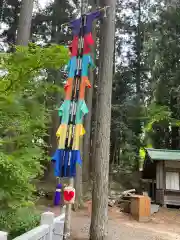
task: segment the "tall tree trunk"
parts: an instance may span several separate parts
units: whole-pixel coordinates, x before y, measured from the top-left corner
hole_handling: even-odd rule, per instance
[[[20,3],[18,2],[14,5],[13,18],[13,22],[10,28],[7,33],[7,41],[10,47],[11,48],[7,51],[10,52],[14,52],[14,46],[16,42],[16,34],[18,27],[19,16],[20,8]]]
[[[30,34],[30,28],[32,19],[33,3],[34,0],[30,0],[32,1],[32,8],[29,7],[31,7],[30,5],[26,6],[26,0],[24,1],[23,2],[21,8],[19,22],[17,39],[17,45],[28,45],[29,38]],[[8,42],[11,44],[15,44],[15,36],[17,25],[17,19],[19,8],[19,3],[17,2],[16,6],[15,4],[14,15],[14,21],[8,35]],[[16,146],[14,142],[12,142],[6,145],[7,152],[13,152],[16,148]],[[9,137],[10,138],[14,137],[16,134],[15,132],[11,131],[10,130],[7,134]],[[14,46],[11,46],[9,51],[12,52],[14,51]],[[26,23],[25,18],[26,14],[28,16],[32,15],[29,17],[27,22]],[[30,1],[28,0],[27,0],[27,2]]]
[[[93,89],[92,103],[91,120],[91,133],[90,140],[91,138],[90,153],[90,165],[91,177],[94,170],[95,152],[96,138],[97,121],[98,111],[98,103],[97,98],[98,100],[97,93],[97,87],[99,83],[99,80],[97,75],[94,71],[93,78],[93,84],[94,82]],[[100,0],[95,0],[91,2],[92,6],[100,6]],[[99,56],[97,61],[97,59],[94,59],[97,67],[99,70]],[[98,44],[98,50],[97,47],[97,43],[96,45],[96,53],[100,51],[100,47]],[[97,30],[94,37],[99,40],[99,36],[97,34]]]
[[[104,18],[101,26],[100,35],[100,62],[99,75],[98,98],[98,112],[97,121],[95,154],[94,169],[93,185],[92,202],[92,214],[90,232],[90,240],[103,240],[107,237],[108,219],[108,190],[109,168],[110,139],[111,112],[111,101],[112,89],[113,67],[114,40],[115,24],[115,16],[116,0],[101,0],[102,6],[110,6],[107,18]]]
[[[140,108],[142,96],[141,89],[141,58],[142,44],[141,33],[142,35],[141,28],[141,1],[143,0],[138,0],[138,22],[136,40],[136,78],[136,94],[137,106],[139,110],[139,114],[138,119],[140,116]],[[139,151],[140,147],[139,142],[136,147],[136,155],[135,170],[138,171],[139,171]],[[137,119],[136,124],[135,131],[137,138],[139,138],[141,131],[141,120]]]
[[[4,5],[4,0],[0,0],[0,21],[4,20],[3,19],[3,12],[5,5],[4,7],[5,3]],[[1,24],[1,23],[0,22],[0,24]]]
[[[44,141],[46,142],[47,148],[45,149],[48,155],[51,156],[53,155],[57,148],[58,144],[56,136],[56,132],[59,126],[60,122],[57,110],[53,110],[55,111],[52,111],[51,121],[47,130],[47,135],[49,136],[45,136]],[[58,25],[58,20],[57,22],[58,17],[57,14],[58,14],[57,10],[59,6],[59,0],[54,0],[52,13],[52,17],[51,38],[51,43],[56,44],[58,44],[58,33],[57,29]],[[61,81],[60,83],[61,76],[61,72],[53,69],[49,69],[48,76],[48,82],[50,82],[58,86],[58,85],[61,86]],[[59,92],[58,92],[48,97],[48,98],[52,100],[46,102],[46,107],[51,109],[56,105],[58,106],[61,102],[61,96]],[[55,184],[54,173],[53,175],[54,170],[54,166],[53,165],[50,161],[45,172],[44,177],[45,180],[52,183],[53,181]]]
[[[29,39],[30,35],[31,28],[32,16],[34,1],[35,0],[23,0],[22,3],[20,14],[19,23],[18,29],[17,40],[16,44],[18,45],[27,46],[28,44]]]

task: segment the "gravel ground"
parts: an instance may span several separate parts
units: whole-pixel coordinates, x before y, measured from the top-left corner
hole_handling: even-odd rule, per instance
[[[130,225],[123,223],[122,222],[118,224],[117,221],[111,220],[109,220],[108,240],[160,240],[179,240],[178,235],[173,233],[162,232],[157,229],[152,230],[154,229],[139,228],[130,224]],[[83,240],[88,239],[88,234],[89,230],[90,220],[88,217],[80,217],[76,215],[73,212],[72,227],[72,235],[74,240]]]
[[[170,226],[163,225],[151,222],[149,223],[139,223],[135,221],[128,216],[124,215],[124,214],[120,212],[115,208],[109,210],[109,228],[108,240],[180,240],[180,231],[175,231],[179,229],[177,225],[177,229]],[[78,212],[72,212],[72,236],[74,240],[87,240],[89,231],[90,221],[90,213],[88,209]]]
[[[153,215],[150,222],[146,223],[139,223],[131,218],[131,217],[120,212],[118,208],[109,208],[109,228],[108,232],[109,232],[107,240],[180,240],[180,226],[179,228],[180,220],[180,211],[178,210],[161,209],[157,214]],[[72,232],[71,236],[73,240],[88,240],[89,229],[90,225],[91,203],[87,202],[84,210],[76,212],[72,212],[71,226]],[[57,216],[61,213],[60,212],[59,206],[58,208],[50,208],[45,210],[53,211]]]

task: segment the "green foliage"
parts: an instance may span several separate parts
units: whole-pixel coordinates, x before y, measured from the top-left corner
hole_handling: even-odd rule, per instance
[[[8,238],[9,240],[13,239],[18,236],[38,226],[40,222],[40,213],[38,212],[33,208],[21,208],[15,211],[1,211],[0,214],[0,229],[8,232]]]
[[[151,25],[151,29],[149,33],[150,38],[147,42],[149,59],[149,64],[151,71],[151,81],[149,85],[151,88],[153,98],[151,102],[154,103],[148,106],[149,119],[149,123],[146,127],[149,133],[148,133],[153,142],[153,146],[157,148],[162,148],[179,149],[179,133],[180,119],[179,96],[179,80],[180,74],[179,70],[180,46],[178,39],[180,34],[179,28],[180,24],[179,17],[180,12],[180,8],[176,7],[172,7],[164,8],[159,6],[158,12],[159,16],[156,20],[152,21]]]
[[[165,120],[168,121],[172,120],[171,119],[171,113],[169,108],[167,107],[169,106],[164,106],[158,105],[154,103],[153,103],[148,107],[147,112],[148,122],[146,126],[145,125],[145,130],[148,131],[152,131],[153,129],[153,124],[158,123]]]
[[[116,72],[113,85],[112,106],[111,145],[111,162],[128,167],[133,165],[137,162],[138,154],[141,158],[143,153],[139,154],[139,149],[149,146],[156,148],[179,149],[180,143],[179,126],[180,128],[180,107],[179,102],[180,96],[179,92],[180,66],[180,46],[179,42],[180,32],[180,22],[179,18],[180,12],[180,8],[172,6],[165,1],[132,1],[124,2],[119,0],[117,7],[118,14],[117,17],[117,32],[119,32],[116,40],[117,54],[121,59],[121,63],[116,65]],[[126,10],[131,14],[124,13]]]
[[[67,1],[51,1],[45,9],[41,9],[40,5],[37,0],[35,4],[37,11],[34,12],[32,22],[30,41],[32,40],[37,43],[51,43],[53,42],[59,44],[66,42],[71,39],[71,35],[66,33],[68,31],[61,32],[61,24],[67,22],[76,17],[72,14],[75,9],[73,4],[77,5],[77,1],[71,1],[65,0]],[[21,6],[22,1],[16,0],[0,0],[0,16],[2,24],[7,27],[3,28],[0,34],[1,40],[0,49],[0,51],[5,51],[5,48],[10,49],[12,44],[15,44],[16,37],[18,25],[18,20],[20,12]]]
[[[1,54],[1,62],[0,69],[2,74],[0,78],[0,209],[11,208],[17,208],[21,206],[32,204],[34,187],[32,183],[33,179],[39,176],[42,172],[42,161],[48,159],[44,152],[45,143],[43,139],[47,134],[47,129],[50,118],[50,113],[46,106],[46,102],[48,98],[49,94],[62,93],[62,89],[53,83],[49,84],[47,71],[50,69],[59,69],[68,61],[68,52],[64,47],[53,45],[49,47],[42,48],[33,44],[28,47],[18,47],[15,53]]]
[[[9,90],[17,92],[18,91],[23,93],[25,97],[30,95],[32,97],[39,94],[42,95],[43,90],[45,95],[48,86],[44,82],[47,78],[46,69],[59,69],[67,63],[68,55],[68,51],[64,47],[56,45],[52,45],[51,47],[46,47],[42,48],[31,43],[28,49],[20,46],[16,47],[16,53],[2,54],[1,61],[0,70],[5,71],[9,74],[5,74],[2,78],[0,84],[1,98],[7,98],[7,94]],[[13,99],[14,95],[12,95],[11,99],[6,99],[11,103],[15,100]],[[22,91],[26,89],[25,93]],[[4,95],[1,94],[4,93]]]
[[[153,126],[154,124],[166,121],[167,122],[172,126],[180,126],[180,120],[172,118],[172,113],[169,108],[168,106],[164,106],[158,105],[154,103],[153,103],[148,107],[148,111],[147,113],[149,121],[145,127],[145,131],[151,131],[153,130]]]
[[[73,13],[75,9],[74,5],[72,3],[76,1],[72,1],[70,2],[67,0],[63,1],[59,1],[55,0],[55,1],[50,2],[48,6],[44,9],[37,12],[32,22],[32,26],[33,38],[36,42],[40,40],[46,42],[46,43],[51,42],[59,43],[66,42],[67,44],[67,40],[71,40],[71,34],[68,30],[61,29],[61,25],[64,23],[68,22],[75,18],[75,14],[73,14]],[[49,26],[52,24],[52,25],[51,29]]]

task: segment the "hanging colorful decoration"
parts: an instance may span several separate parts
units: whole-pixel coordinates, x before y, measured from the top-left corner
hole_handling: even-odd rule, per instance
[[[84,99],[86,87],[91,89],[91,85],[88,78],[88,72],[90,67],[94,69],[95,66],[90,54],[91,52],[91,47],[94,43],[92,35],[92,24],[94,20],[99,18],[103,16],[103,10],[106,10],[106,8],[81,16],[80,18],[70,22],[69,25],[71,27],[73,36],[72,44],[69,47],[71,57],[68,64],[67,68],[68,74],[68,78],[66,83],[64,87],[65,93],[65,98],[63,103],[60,107],[58,111],[59,116],[61,119],[61,123],[56,133],[58,141],[58,148],[52,158],[55,164],[55,168],[54,173],[56,177],[61,178],[71,178],[76,176],[76,164],[82,165],[82,162],[80,154],[80,138],[85,134],[85,130],[83,126],[83,120],[84,116],[89,112]],[[65,203],[69,202],[68,197],[73,199],[75,195],[75,190],[73,190],[68,193],[64,191],[64,196],[66,199]]]

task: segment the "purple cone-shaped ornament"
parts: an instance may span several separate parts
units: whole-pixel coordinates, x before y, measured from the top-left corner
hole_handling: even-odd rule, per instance
[[[61,194],[62,190],[62,184],[57,184],[56,189],[54,200],[54,204],[55,206],[59,206],[61,203],[61,196],[62,192]]]

